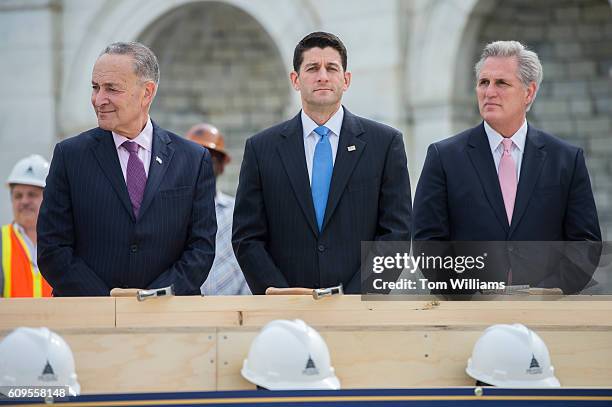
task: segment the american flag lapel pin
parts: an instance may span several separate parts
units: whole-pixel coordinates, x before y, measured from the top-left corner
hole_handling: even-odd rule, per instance
[[[351,152],[356,150],[356,149],[355,145],[352,145],[347,147],[347,151]]]

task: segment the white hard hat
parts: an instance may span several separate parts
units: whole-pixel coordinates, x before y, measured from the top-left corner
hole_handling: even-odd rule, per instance
[[[46,185],[46,179],[49,169],[49,164],[41,155],[34,154],[18,161],[13,168],[7,180],[7,184],[17,184],[30,185],[44,188]]]
[[[328,348],[320,334],[301,320],[275,320],[264,326],[251,345],[248,357],[244,361],[241,373],[244,378],[257,385],[270,390],[330,389],[335,390],[340,388],[340,383],[334,372],[331,362]]]
[[[554,375],[554,371],[546,344],[534,331],[521,324],[510,325],[500,324],[488,327],[475,344],[472,355],[467,364],[466,373],[473,378],[494,386],[505,387],[531,388],[542,387],[560,387],[560,382]]]
[[[80,386],[77,380],[73,355],[69,346],[59,335],[46,328],[28,328],[22,327],[14,330],[0,342],[0,386],[68,386],[69,395],[78,395],[80,391]]]

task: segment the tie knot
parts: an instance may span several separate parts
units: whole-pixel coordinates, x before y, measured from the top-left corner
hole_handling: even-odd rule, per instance
[[[502,141],[503,147],[505,152],[510,153],[511,153],[511,149],[513,141],[509,138],[504,138]]]
[[[130,154],[137,153],[139,145],[137,143],[130,141],[125,141],[122,145]]]
[[[330,130],[330,129],[324,126],[320,126],[316,128],[313,131],[322,137],[325,136],[327,136]]]

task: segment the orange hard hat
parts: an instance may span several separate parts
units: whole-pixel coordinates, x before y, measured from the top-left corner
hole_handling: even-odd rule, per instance
[[[229,162],[230,158],[225,149],[224,137],[216,127],[210,124],[204,123],[196,124],[187,132],[186,137],[187,139],[195,142],[205,147],[210,150],[215,151],[223,155],[225,164]]]

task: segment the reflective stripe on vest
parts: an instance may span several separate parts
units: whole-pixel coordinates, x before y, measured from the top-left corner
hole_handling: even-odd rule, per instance
[[[2,240],[2,262],[4,281],[3,293],[3,297],[7,298],[11,296],[11,283],[12,285],[11,276],[11,240],[10,225],[4,225],[1,230]]]
[[[38,298],[51,296],[51,288],[39,271],[35,268],[22,236],[11,224],[2,226],[2,264],[4,276],[4,282],[3,293],[4,297],[33,297]]]

